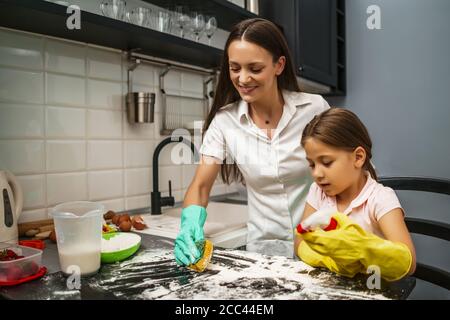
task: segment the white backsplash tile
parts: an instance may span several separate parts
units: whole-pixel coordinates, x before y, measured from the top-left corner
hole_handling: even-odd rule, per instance
[[[153,146],[153,141],[147,141],[143,140],[135,141],[130,140],[124,142],[125,148],[125,167],[129,168],[134,167],[143,167],[152,165],[154,145]]]
[[[119,198],[123,197],[123,188],[124,184],[123,179],[123,170],[112,170],[110,171],[93,171],[88,173],[89,177],[88,179],[89,189],[89,200],[95,200],[108,199]]]
[[[50,106],[46,108],[46,133],[47,137],[52,138],[84,138],[86,135],[86,110],[84,109],[63,107],[54,107]]]
[[[169,190],[169,180],[171,180],[172,191],[175,191],[181,189],[181,181],[182,177],[181,166],[169,166],[167,167],[160,167],[159,170],[159,186],[160,192],[168,192]]]
[[[69,201],[86,200],[87,198],[87,172],[81,172],[79,173],[73,173],[51,174],[47,174],[47,204],[49,207],[60,203]]]
[[[123,160],[122,141],[88,141],[88,169],[102,169],[123,168]]]
[[[2,65],[19,67],[24,68],[39,69],[43,69],[43,40],[41,37],[33,36],[26,34],[12,31],[0,29],[0,64]]]
[[[118,82],[112,82],[108,81],[96,80],[88,79],[88,106],[116,110],[121,110],[122,108],[123,97],[122,90],[122,84]]]
[[[46,70],[61,73],[66,73],[81,76],[86,76],[86,47],[79,45],[62,41],[48,39],[46,42],[46,53],[45,58],[46,66]]]
[[[131,196],[143,194],[148,194],[149,196],[152,189],[152,172],[151,168],[143,168],[139,169],[127,169],[125,173],[125,196]]]
[[[70,76],[48,73],[47,76],[47,104],[58,104],[74,106],[85,106],[85,78]]]
[[[88,112],[88,137],[91,139],[120,139],[122,136],[122,112],[118,111],[91,110],[90,110]]]
[[[47,209],[38,209],[36,210],[28,210],[22,211],[18,221],[19,223],[23,223],[37,221],[50,219],[49,218],[47,211]]]
[[[126,210],[130,210],[142,208],[146,208],[151,206],[151,202],[150,195],[141,195],[143,196],[128,197],[126,198],[125,203],[125,208]]]
[[[43,72],[37,71],[12,69],[0,67],[0,101],[8,101],[25,102],[42,104],[44,101],[44,76]]]
[[[155,125],[155,123],[135,124],[136,123],[130,124],[128,121],[126,113],[123,114],[124,137],[127,139],[153,139],[154,135]]]
[[[23,206],[24,210],[28,209],[33,208],[45,207],[46,202],[45,195],[45,175],[28,175],[24,176],[16,176],[22,189],[24,197],[24,201]]]
[[[106,210],[111,210],[117,212],[124,211],[125,209],[125,199],[123,198],[117,198],[119,199],[107,200],[101,200],[100,202],[104,205]]]
[[[121,57],[120,53],[111,52],[91,47],[88,47],[88,63],[89,77],[93,77],[105,79],[115,80],[122,81],[122,72]]]
[[[86,166],[86,141],[69,141],[65,140],[61,141],[53,141],[49,140],[51,141],[47,141],[46,149],[47,157],[47,172],[53,172],[76,171],[85,170]]]
[[[0,103],[0,138],[43,138],[44,134],[44,107],[39,105],[31,105],[8,103]]]
[[[0,167],[5,168],[16,174],[41,173],[45,171],[45,165],[44,140],[4,140],[0,142]]]
[[[26,194],[24,211],[20,221],[30,221],[47,219],[49,210],[56,204],[67,201],[82,200],[100,201],[108,209],[118,211],[149,207],[152,188],[152,161],[154,148],[166,136],[161,136],[162,119],[161,96],[159,85],[159,73],[164,69],[143,63],[133,73],[133,90],[156,93],[155,110],[155,124],[131,124],[126,120],[125,95],[128,90],[126,64],[120,51],[80,43],[7,30],[0,29],[0,167],[8,169],[18,176]],[[164,196],[168,196],[168,181],[172,180],[172,192],[176,202],[181,202],[195,172],[196,165],[175,163],[180,162],[179,148],[185,148],[184,152],[190,155],[190,149],[183,144],[172,143],[164,148],[159,159],[159,187]],[[188,96],[202,98],[203,76],[172,70],[165,76],[165,87],[168,94]],[[169,98],[167,111],[177,115],[180,121],[186,123],[202,117],[202,99]],[[216,181],[213,193],[228,192],[228,187]],[[219,31],[213,38],[213,46],[225,39]],[[98,9],[98,4],[93,4],[89,1],[73,0],[78,3]]]

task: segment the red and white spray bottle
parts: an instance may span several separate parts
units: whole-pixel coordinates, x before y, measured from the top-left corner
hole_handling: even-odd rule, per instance
[[[319,228],[325,231],[335,230],[337,226],[337,221],[331,216],[337,212],[337,210],[330,208],[326,208],[317,211],[311,215],[298,225],[296,229],[299,234],[303,234],[303,233],[317,230]]]

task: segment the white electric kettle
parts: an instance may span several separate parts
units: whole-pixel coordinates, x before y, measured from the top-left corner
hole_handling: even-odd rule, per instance
[[[23,193],[17,178],[9,172],[4,170],[0,170],[0,242],[5,242],[18,243],[18,218],[22,211],[23,201]]]

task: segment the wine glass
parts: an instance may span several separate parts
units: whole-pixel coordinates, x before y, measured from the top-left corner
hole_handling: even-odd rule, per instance
[[[209,17],[205,25],[204,31],[206,35],[208,38],[208,43],[210,47],[211,45],[211,39],[213,35],[217,29],[217,21],[215,17]]]
[[[100,5],[101,10],[103,14],[104,15],[108,17],[120,20],[124,20],[125,12],[126,2],[122,0],[110,0],[106,1],[102,1]]]
[[[155,20],[155,29],[161,32],[165,32],[168,33],[170,30],[170,26],[171,16],[169,11],[165,10],[160,10],[156,13]]]
[[[127,20],[132,23],[140,26],[147,27],[148,27],[150,23],[149,23],[151,11],[149,8],[139,7],[138,7],[126,13]]]
[[[183,6],[176,6],[175,9],[174,13],[175,23],[177,25],[180,30],[180,34],[183,39],[184,37],[184,30],[189,24],[190,20],[187,7]]]
[[[193,33],[195,35],[195,39],[198,43],[200,37],[199,36],[200,34],[203,30],[205,26],[205,20],[203,15],[198,13],[199,12],[192,12],[191,14],[190,25],[190,29]]]

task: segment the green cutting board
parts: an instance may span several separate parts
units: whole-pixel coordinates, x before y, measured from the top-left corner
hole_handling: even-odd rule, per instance
[[[101,256],[101,263],[112,263],[124,260],[133,255],[139,248],[141,244],[141,237],[138,235],[133,233],[116,232],[110,233],[103,234]]]

